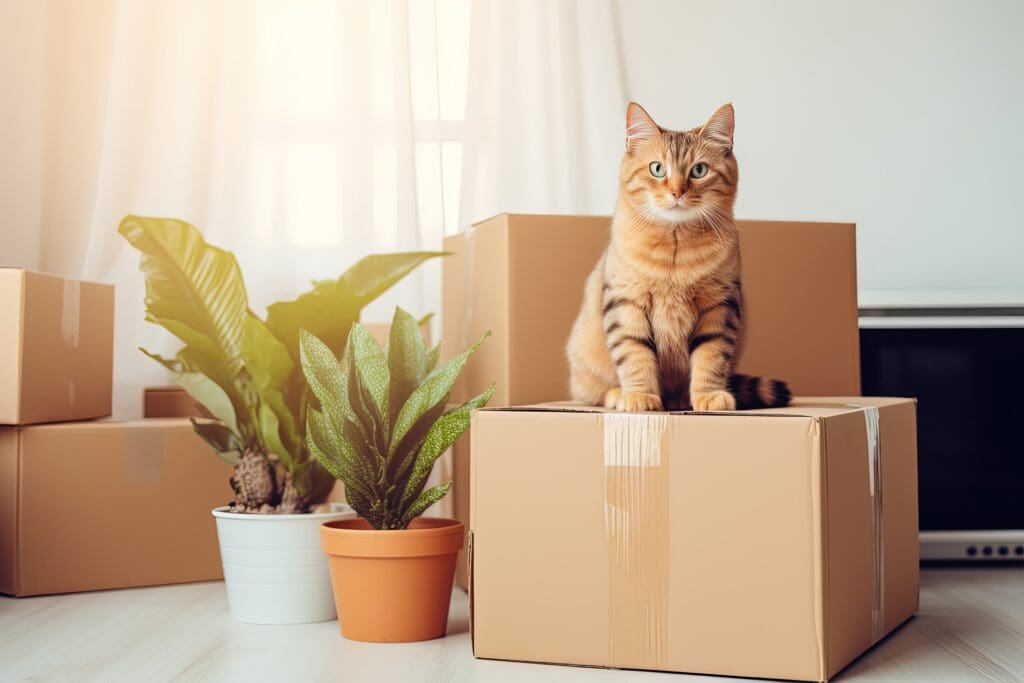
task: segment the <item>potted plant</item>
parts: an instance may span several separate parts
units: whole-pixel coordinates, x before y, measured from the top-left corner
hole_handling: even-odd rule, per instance
[[[323,546],[328,558],[342,636],[353,640],[402,643],[444,636],[457,555],[463,544],[463,524],[455,520],[418,517],[448,492],[451,481],[426,489],[427,478],[436,460],[468,428],[471,411],[487,404],[495,386],[458,406],[448,406],[449,393],[465,363],[483,339],[438,369],[439,347],[426,349],[415,318],[400,309],[396,309],[386,350],[379,347],[370,333],[359,324],[353,325],[341,363],[327,344],[310,331],[302,330],[300,348],[302,368],[319,405],[308,408],[307,444],[316,461],[345,484],[348,499],[360,518],[326,522],[320,527]]]
[[[302,623],[332,619],[335,615],[326,563],[319,548],[318,527],[325,520],[355,516],[346,505],[322,506],[335,481],[312,457],[307,446],[307,405],[309,393],[299,362],[299,329],[314,331],[329,347],[342,350],[361,309],[425,260],[441,254],[432,251],[367,256],[335,280],[320,281],[296,299],[271,304],[264,320],[250,309],[243,277],[233,254],[206,243],[197,229],[180,220],[129,216],[120,223],[119,232],[142,253],[140,267],[146,278],[146,319],[164,327],[185,344],[172,359],[142,350],[171,371],[175,381],[215,418],[207,420],[192,419],[196,431],[220,457],[235,467],[230,481],[235,497],[228,505],[214,509],[231,614],[236,620],[257,623]]]

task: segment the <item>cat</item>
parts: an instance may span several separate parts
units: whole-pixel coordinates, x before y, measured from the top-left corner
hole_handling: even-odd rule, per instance
[[[630,102],[626,115],[626,147],[620,168],[620,189],[608,246],[585,284],[583,303],[567,344],[571,396],[575,401],[625,411],[689,410],[714,411],[785,406],[791,395],[784,382],[735,374],[733,370],[742,346],[742,301],[739,237],[733,214],[738,178],[738,164],[733,152],[734,110],[730,103],[719,108],[703,126],[681,133],[660,128],[640,105]]]

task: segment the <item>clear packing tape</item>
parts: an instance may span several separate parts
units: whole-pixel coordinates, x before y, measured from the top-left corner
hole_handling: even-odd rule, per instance
[[[603,417],[605,489],[605,535],[608,549],[609,575],[609,667],[635,666],[635,662],[644,662],[654,668],[664,668],[667,663],[668,645],[669,533],[668,458],[661,458],[663,436],[667,425],[667,416],[652,414],[606,413]]]
[[[148,425],[125,423],[120,431],[121,443],[121,472],[124,481],[132,484],[149,485],[157,485],[162,481],[167,448],[166,433],[164,429]]]
[[[669,457],[662,458],[663,439],[667,426],[667,416],[654,414],[606,413],[602,415],[605,482],[605,537],[608,554],[609,586],[609,622],[608,667],[635,667],[639,661],[646,667],[665,668],[668,651],[668,613],[670,540],[669,531]],[[872,567],[871,642],[875,643],[884,636],[884,562],[881,451],[879,432],[879,409],[874,406],[855,405],[863,410],[867,435],[866,461],[870,502]]]
[[[869,493],[871,501],[873,582],[872,625],[872,643],[876,642],[884,636],[884,577],[883,508],[881,458],[881,448],[879,430],[879,409],[874,406],[863,406],[867,436],[867,461],[869,485]]]

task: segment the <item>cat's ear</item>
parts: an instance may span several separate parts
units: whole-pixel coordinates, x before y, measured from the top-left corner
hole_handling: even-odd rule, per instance
[[[660,129],[643,108],[635,102],[631,102],[627,107],[626,118],[626,151],[634,151],[640,143],[660,134]]]
[[[734,121],[734,110],[731,103],[722,106],[711,116],[701,129],[700,135],[711,139],[727,146],[731,148],[733,144]]]

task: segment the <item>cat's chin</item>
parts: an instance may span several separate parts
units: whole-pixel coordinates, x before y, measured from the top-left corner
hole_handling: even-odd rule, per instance
[[[654,216],[667,225],[673,227],[688,224],[695,221],[700,217],[700,213],[697,209],[690,207],[680,207],[664,208],[658,207],[654,213]]]

